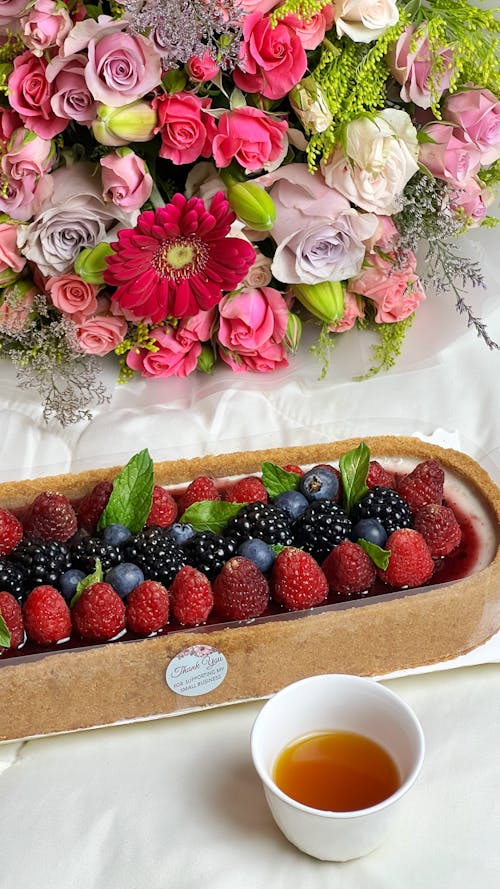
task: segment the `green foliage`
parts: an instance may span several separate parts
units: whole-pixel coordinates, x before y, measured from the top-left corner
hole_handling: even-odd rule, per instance
[[[388,370],[393,367],[401,353],[402,348],[406,335],[414,320],[414,313],[405,319],[398,322],[378,324],[371,320],[361,322],[360,326],[366,327],[373,330],[379,335],[380,343],[372,345],[373,364],[365,375],[356,378],[358,381],[363,380],[375,375],[382,370]]]

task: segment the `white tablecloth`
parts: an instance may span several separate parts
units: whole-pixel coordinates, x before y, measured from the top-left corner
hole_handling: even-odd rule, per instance
[[[249,757],[249,730],[261,704],[256,702],[162,720],[0,746],[0,889],[200,889],[248,889],[330,886],[340,889],[471,889],[496,889],[500,876],[500,669],[492,663],[388,680],[388,684],[415,708],[427,737],[426,765],[393,835],[381,849],[364,859],[341,865],[316,862],[293,849],[273,825]],[[287,371],[260,377],[238,376],[223,368],[212,377],[114,386],[112,368],[105,370],[112,395],[110,404],[98,410],[93,420],[62,430],[54,422],[44,425],[36,393],[18,390],[12,367],[1,365],[2,440],[0,444],[0,477],[4,479],[119,463],[147,445],[156,459],[383,433],[442,435],[480,461],[497,480],[500,476],[500,351],[489,351],[440,298],[431,300],[418,315],[402,359],[393,372],[356,384],[351,377],[369,365],[367,337],[342,336],[326,380],[318,381],[318,365],[304,350]],[[500,287],[494,274],[480,304],[487,314],[489,334],[500,343]],[[500,638],[487,646],[478,659],[492,662],[500,658]]]

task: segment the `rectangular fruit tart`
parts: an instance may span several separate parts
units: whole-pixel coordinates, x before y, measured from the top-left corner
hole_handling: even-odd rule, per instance
[[[169,715],[266,696],[301,677],[328,672],[378,675],[453,658],[483,643],[500,628],[500,490],[471,457],[408,437],[389,436],[155,463],[145,448],[122,467],[0,484],[0,740],[9,740]]]

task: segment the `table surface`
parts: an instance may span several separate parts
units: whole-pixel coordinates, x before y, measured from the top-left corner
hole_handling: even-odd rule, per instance
[[[295,850],[274,826],[249,755],[249,731],[262,703],[258,701],[181,716],[0,746],[0,888],[7,889],[197,889],[314,887],[408,889],[496,889],[500,876],[500,669],[491,663],[383,680],[415,709],[426,734],[427,750],[424,769],[391,836],[380,849],[363,859],[341,865],[316,861]],[[393,371],[358,383],[351,379],[369,362],[368,337],[342,336],[326,378],[319,382],[316,362],[304,349],[287,370],[267,376],[237,375],[223,369],[213,376],[115,386],[112,368],[105,371],[112,398],[91,420],[62,430],[55,422],[44,424],[36,393],[18,389],[12,367],[3,364],[0,384],[3,436],[0,445],[0,479],[17,478],[119,463],[147,445],[156,459],[381,434],[418,434],[436,441],[443,437],[475,458],[498,480],[500,476],[500,351],[489,351],[453,312],[448,296],[429,300],[417,319],[400,362]],[[490,335],[500,343],[500,284],[494,275],[482,300]]]

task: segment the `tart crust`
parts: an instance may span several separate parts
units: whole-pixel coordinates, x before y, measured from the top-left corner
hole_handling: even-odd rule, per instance
[[[430,458],[438,459],[446,473],[459,479],[484,506],[494,538],[494,555],[490,563],[476,573],[455,582],[376,597],[257,620],[244,625],[222,625],[170,632],[164,636],[16,658],[0,660],[0,740],[9,740],[151,718],[268,696],[290,682],[314,674],[339,672],[363,675],[379,675],[453,658],[478,646],[500,629],[500,489],[474,460],[459,452],[406,437],[390,436],[365,438],[372,459],[409,458],[415,462]],[[336,442],[155,463],[155,483],[178,486],[201,474],[221,478],[260,471],[262,462],[310,464],[334,461],[360,443],[358,438]],[[216,689],[190,698],[174,693],[165,682],[165,671],[172,657],[194,644],[211,646],[224,654],[228,665],[227,676]],[[0,484],[0,504],[21,510],[43,490],[60,491],[76,501],[99,481],[114,478],[120,467]]]

